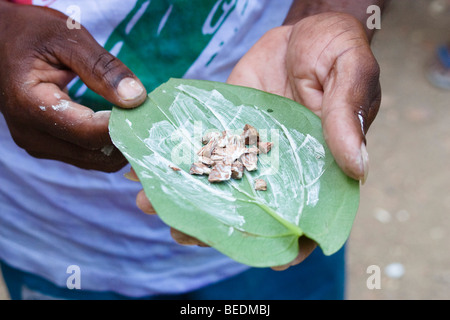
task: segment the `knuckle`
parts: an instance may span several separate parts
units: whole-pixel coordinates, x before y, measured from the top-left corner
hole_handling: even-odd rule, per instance
[[[365,71],[368,76],[373,79],[378,80],[380,76],[380,67],[378,61],[373,57],[371,58],[369,58],[366,65],[366,69]]]
[[[93,64],[91,69],[93,76],[97,79],[105,80],[103,79],[109,80],[111,86],[115,87],[116,83],[114,81],[116,77],[112,76],[122,72],[123,66],[119,59],[110,54],[110,53],[106,51],[99,54],[96,58]]]
[[[112,65],[113,65],[116,58],[109,53],[107,52],[103,52],[99,54],[98,54],[92,67],[92,71],[95,75],[100,76],[104,74],[102,73],[106,71],[104,70],[110,70]]]

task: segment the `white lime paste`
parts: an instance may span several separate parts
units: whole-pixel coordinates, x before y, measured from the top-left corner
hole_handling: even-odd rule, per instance
[[[230,227],[228,235],[232,233],[234,228],[241,229],[245,221],[244,217],[238,214],[238,205],[243,202],[252,202],[270,207],[280,217],[298,226],[304,206],[315,206],[319,199],[320,183],[319,179],[324,171],[325,150],[321,143],[311,136],[303,134],[294,129],[288,129],[265,111],[242,105],[237,107],[216,90],[209,91],[186,85],[176,87],[180,92],[169,109],[170,114],[166,114],[167,120],[156,123],[150,128],[148,137],[143,141],[153,154],[137,161],[147,170],[141,173],[143,177],[155,177],[163,182],[162,190],[169,194],[175,194],[182,207],[197,205],[189,202],[190,198],[198,199],[203,195],[202,208]],[[195,151],[200,148],[202,136],[207,129],[241,131],[246,123],[257,128],[261,136],[261,140],[275,142],[271,152],[259,156],[258,170],[252,173],[246,172],[242,180],[231,180],[223,184],[210,184],[205,177],[193,176],[189,174],[189,167],[196,158]],[[250,195],[241,186],[246,178],[251,186],[256,178],[266,179],[268,186],[268,191],[252,191]],[[168,166],[173,165],[183,169],[175,174]],[[293,150],[288,154],[279,155],[280,150]],[[208,128],[201,126],[208,123]],[[182,180],[177,174],[183,175]]]

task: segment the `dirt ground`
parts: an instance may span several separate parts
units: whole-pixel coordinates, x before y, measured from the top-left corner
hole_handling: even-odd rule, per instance
[[[373,42],[374,53],[380,63],[383,94],[382,107],[368,135],[368,149],[370,157],[370,171],[368,180],[361,190],[361,205],[348,245],[348,299],[450,299],[450,254],[448,247],[450,236],[450,221],[447,216],[450,212],[450,91],[436,89],[427,82],[426,72],[430,60],[433,56],[436,45],[450,41],[450,1],[394,0],[383,18],[381,28]],[[366,269],[372,265],[379,266],[381,273],[381,289],[368,289],[366,282],[369,276]]]
[[[448,247],[450,236],[450,220],[447,216],[450,212],[450,90],[446,91],[434,88],[427,80],[426,73],[437,45],[450,41],[450,0],[394,0],[383,17],[381,27],[373,40],[373,50],[380,64],[383,95],[382,107],[368,134],[368,149],[370,157],[370,171],[368,180],[361,190],[361,205],[348,244],[348,285],[347,296],[348,300],[361,299],[450,299],[450,254]],[[367,285],[368,277],[378,275],[367,271],[372,266],[379,268],[380,288],[370,289]],[[0,300],[9,298],[0,280]]]

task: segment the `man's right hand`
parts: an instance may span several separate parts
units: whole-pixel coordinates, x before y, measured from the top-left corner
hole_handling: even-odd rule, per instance
[[[67,27],[67,16],[57,11],[42,7],[18,5],[0,1],[0,110],[4,116],[14,141],[34,157],[58,160],[83,168],[110,172],[120,170],[127,162],[121,153],[112,146],[108,131],[109,111],[94,112],[89,108],[73,102],[64,90],[69,82],[78,75],[89,88],[117,106],[125,108],[133,108],[143,103],[147,96],[146,90],[134,74],[120,61],[100,46],[85,28],[71,29]]]

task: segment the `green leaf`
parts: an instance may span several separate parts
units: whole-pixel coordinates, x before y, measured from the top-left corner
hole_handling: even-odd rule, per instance
[[[359,203],[359,183],[345,175],[336,164],[324,141],[320,119],[308,109],[289,99],[254,89],[215,82],[198,80],[172,79],[150,93],[146,102],[136,109],[113,108],[110,121],[110,134],[114,143],[128,160],[136,172],[147,195],[161,219],[168,225],[185,233],[197,238],[239,262],[252,266],[263,267],[282,265],[293,260],[298,254],[298,238],[304,235],[316,241],[327,256],[340,249],[348,238]],[[268,154],[259,154],[258,171],[246,172],[241,180],[232,180],[221,183],[210,183],[205,176],[189,175],[190,166],[196,159],[196,152],[201,148],[201,138],[207,130],[235,130],[240,133],[246,123],[258,129],[262,140],[274,142],[274,146]],[[266,179],[268,186],[267,191],[254,191],[253,184],[256,178]],[[171,166],[179,167],[181,171],[174,171]]]

